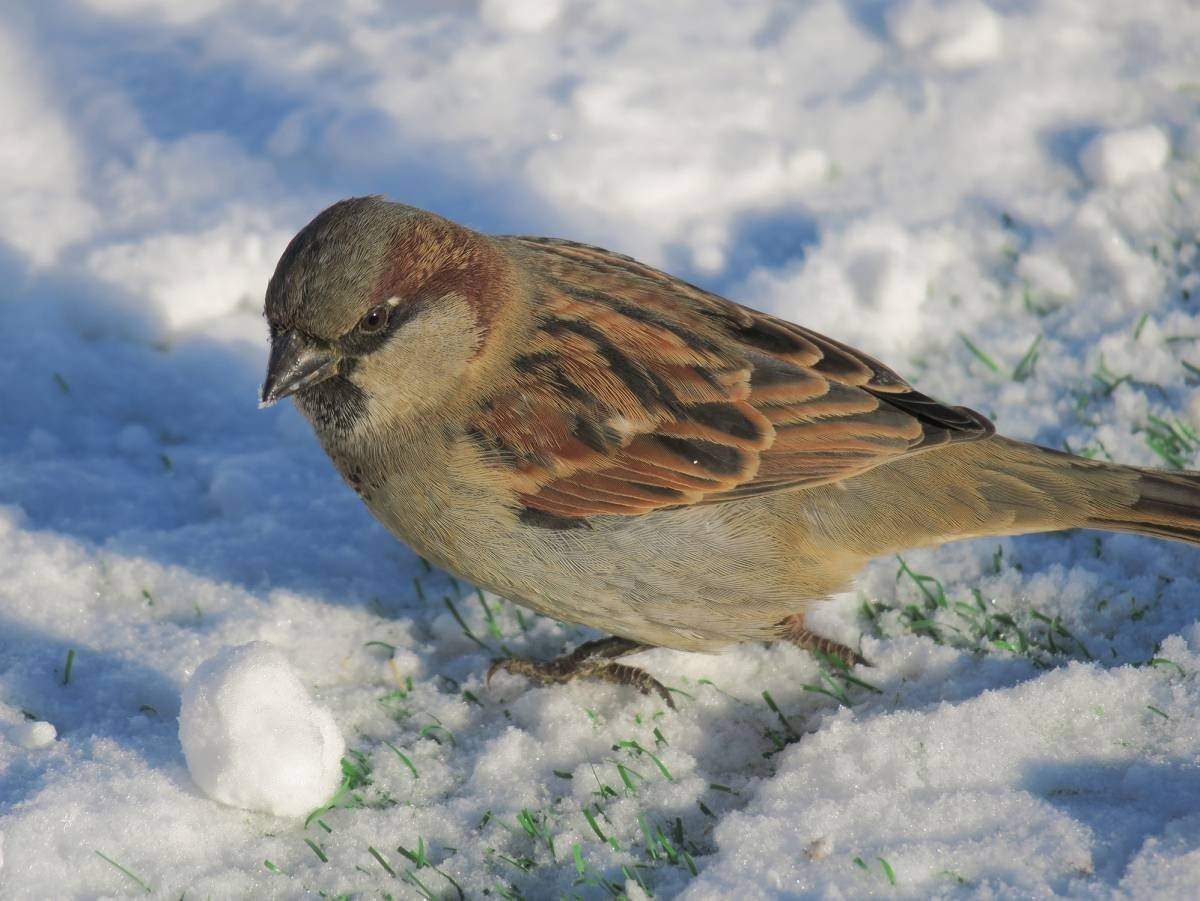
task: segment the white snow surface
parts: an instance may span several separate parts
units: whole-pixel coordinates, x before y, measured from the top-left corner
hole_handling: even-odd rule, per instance
[[[1168,159],[1170,147],[1166,135],[1154,125],[1115,131],[1096,136],[1082,149],[1081,163],[1086,174],[1098,184],[1119,185],[1136,178],[1159,170]]]
[[[342,775],[340,761],[347,748],[330,711],[314,704],[284,655],[269,643],[261,641],[224,649],[200,665],[183,690],[179,721],[179,738],[192,779],[210,797],[227,805],[289,817],[311,812],[334,794]]]
[[[265,283],[287,239],[322,206],[346,194],[384,193],[489,231],[552,234],[609,246],[878,354],[929,394],[985,412],[1006,435],[1131,463],[1200,468],[1200,5],[1184,0],[832,0],[630,4],[480,2],[66,0],[6,6],[0,36],[0,897],[459,897],[724,897],[1194,898],[1200,866],[1200,549],[1091,532],[967,542],[875,562],[852,591],[816,608],[811,625],[862,650],[875,665],[850,682],[792,647],[745,645],[711,657],[653,650],[633,659],[679,692],[677,712],[626,688],[584,683],[540,689],[507,674],[484,686],[487,662],[500,653],[552,656],[595,634],[534,616],[426,567],[381,529],[341,483],[291,405],[255,409],[267,349],[260,309]],[[277,679],[328,711],[347,744],[338,784],[301,817],[246,811],[209,799],[190,778],[177,731],[184,688],[204,661],[248,642],[270,642],[297,676]],[[239,784],[259,779],[247,763],[229,771]],[[295,739],[318,746],[311,722]]]

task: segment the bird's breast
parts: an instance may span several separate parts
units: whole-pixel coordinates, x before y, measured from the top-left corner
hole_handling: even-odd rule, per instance
[[[435,565],[542,614],[654,645],[691,650],[715,650],[734,641],[771,637],[776,624],[844,581],[843,573],[828,574],[804,564],[797,554],[792,529],[782,527],[778,501],[758,499],[738,503],[664,511],[633,517],[600,517],[577,529],[546,528],[521,521],[512,498],[486,468],[463,459],[452,447],[425,447],[415,454],[400,455],[408,464],[396,467],[378,488],[369,485],[361,494],[371,511],[390,531]]]

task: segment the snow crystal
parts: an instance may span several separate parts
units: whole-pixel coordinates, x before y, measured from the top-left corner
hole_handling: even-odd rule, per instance
[[[179,734],[192,778],[211,798],[236,807],[269,812],[279,816],[294,816],[308,812],[330,798],[340,779],[340,759],[346,747],[330,712],[314,703],[282,653],[266,642],[255,642],[223,650],[199,666],[183,692]]]

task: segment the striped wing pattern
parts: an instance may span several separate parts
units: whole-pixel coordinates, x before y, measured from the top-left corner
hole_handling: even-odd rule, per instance
[[[527,521],[556,525],[577,524],[595,515],[636,515],[663,508],[714,502],[834,482],[931,446],[992,435],[992,425],[975,411],[946,406],[916,391],[876,360],[807,329],[736,304],[621,255],[578,243],[540,238],[503,238],[506,248],[535,275],[539,317],[532,337],[515,361],[516,382],[488,400],[472,425],[472,436],[496,464],[507,469]]]

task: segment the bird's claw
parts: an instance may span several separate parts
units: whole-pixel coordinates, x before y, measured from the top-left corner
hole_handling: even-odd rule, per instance
[[[575,651],[546,662],[542,662],[516,657],[500,658],[491,662],[484,682],[489,688],[492,677],[500,670],[525,677],[540,684],[563,684],[578,678],[592,679],[613,684],[633,686],[644,694],[657,693],[669,709],[675,709],[675,704],[666,686],[642,669],[617,662],[612,658],[641,648],[614,644],[622,639],[605,639],[583,645]]]

